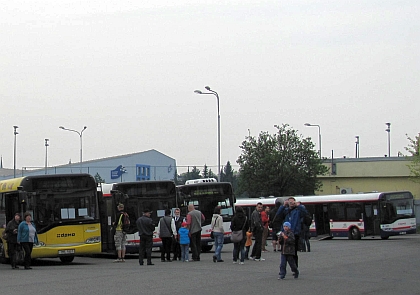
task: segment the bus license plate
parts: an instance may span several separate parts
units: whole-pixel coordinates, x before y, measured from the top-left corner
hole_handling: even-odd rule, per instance
[[[209,242],[206,244],[210,245],[214,245],[214,242]]]
[[[407,233],[405,232],[399,232],[400,235],[405,235]]]
[[[160,251],[160,247],[152,247],[152,251]]]
[[[75,252],[75,250],[74,249],[70,249],[68,250],[59,250],[58,253],[59,255],[63,255],[74,254]]]

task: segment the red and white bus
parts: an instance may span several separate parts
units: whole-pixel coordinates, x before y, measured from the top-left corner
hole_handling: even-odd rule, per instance
[[[296,197],[296,200],[301,202],[313,216],[314,222],[311,231],[311,236],[326,235],[333,237],[347,237],[350,239],[359,239],[362,237],[370,237],[379,236],[383,239],[387,239],[391,236],[416,233],[416,221],[414,209],[414,199],[412,194],[407,191],[402,191],[398,192],[378,192],[355,194],[348,194],[317,196],[304,196]]]
[[[347,237],[350,239],[361,239],[361,237],[370,237],[379,236],[383,239],[387,239],[391,236],[416,233],[416,220],[414,210],[414,199],[412,194],[407,191],[402,191],[398,192],[378,192],[354,194],[325,195],[317,196],[296,196],[295,199],[303,204],[314,219],[310,228],[311,236],[340,237]],[[274,206],[276,198],[267,198],[265,199],[244,199],[236,201],[235,206],[241,206],[247,209],[246,212],[250,215],[259,201],[265,206]],[[289,197],[283,197],[284,200]]]
[[[130,229],[127,234],[127,242],[126,249],[127,253],[137,254],[139,251],[139,244],[140,240],[136,224],[136,220],[141,216],[144,209],[148,209],[152,211],[151,217],[154,223],[157,227],[160,218],[163,217],[166,209],[171,209],[172,213],[178,206],[176,190],[176,184],[172,181],[141,181],[137,182],[127,182],[108,184],[101,184],[98,188],[101,220],[102,252],[114,253],[115,249],[113,231],[113,225],[117,211],[117,205],[120,203],[124,204],[125,210],[129,215],[130,221]],[[153,237],[153,251],[159,251],[162,243],[155,229]]]

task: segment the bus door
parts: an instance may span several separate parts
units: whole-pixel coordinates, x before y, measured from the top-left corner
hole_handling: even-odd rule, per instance
[[[100,216],[101,228],[101,232],[102,252],[112,252],[115,248],[114,242],[114,238],[112,232],[112,225],[113,205],[113,201],[111,197],[103,197],[101,192],[97,194],[100,195],[99,202]]]
[[[14,192],[12,193],[6,193],[5,196],[5,211],[6,223],[12,219],[15,213],[23,213],[26,209],[26,201],[28,200],[22,199],[19,196],[23,197],[23,194],[19,192]],[[23,219],[23,214],[22,217]]]
[[[330,234],[330,228],[329,224],[330,221],[328,215],[328,205],[326,204],[316,204],[315,207],[315,219],[316,231],[316,235],[321,235]]]
[[[365,231],[365,236],[368,235],[379,235],[380,233],[380,222],[378,212],[378,205],[375,203],[366,203],[364,206],[364,212],[363,216]]]

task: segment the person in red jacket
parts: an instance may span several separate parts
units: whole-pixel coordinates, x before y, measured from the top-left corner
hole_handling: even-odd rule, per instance
[[[269,213],[270,209],[267,205],[261,213],[261,219],[263,226],[262,245],[262,252],[268,252],[268,250],[266,248],[267,244],[266,240],[267,240],[269,229],[268,230],[269,220]]]

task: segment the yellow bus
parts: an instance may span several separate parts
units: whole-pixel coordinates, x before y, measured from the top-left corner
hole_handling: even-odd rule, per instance
[[[71,263],[75,256],[86,255],[101,253],[101,233],[96,183],[90,174],[57,174],[55,175],[46,175],[30,176],[5,180],[0,180],[0,235],[6,226],[16,213],[30,212],[37,230],[39,243],[35,245],[32,254],[32,258],[58,258],[64,263]],[[7,244],[5,240],[0,239],[0,259],[4,262],[8,262]]]

